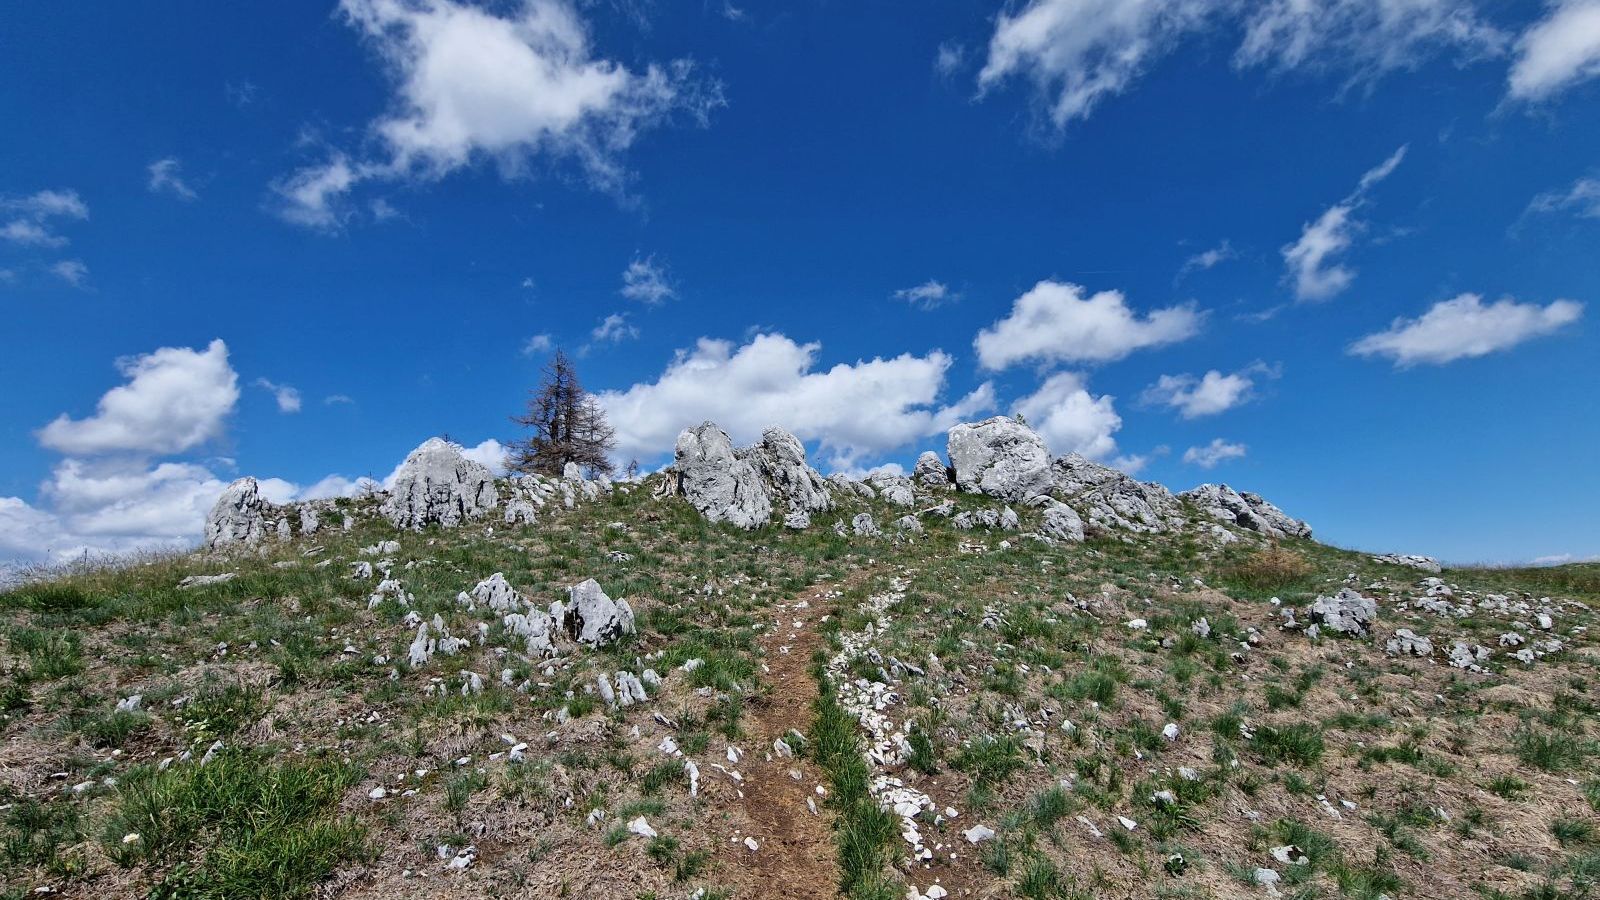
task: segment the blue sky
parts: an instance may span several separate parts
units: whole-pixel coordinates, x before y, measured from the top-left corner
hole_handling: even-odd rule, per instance
[[[1022,410],[1059,453],[1077,449],[1179,489],[1214,480],[1261,492],[1338,544],[1475,562],[1600,555],[1596,330],[1592,305],[1600,289],[1600,0],[1516,4],[1462,0],[1176,0],[786,4],[409,0],[343,0],[244,10],[225,4],[11,4],[0,17],[0,119],[9,123],[0,170],[0,557],[31,559],[192,539],[220,486],[241,473],[268,478],[280,499],[344,489],[357,476],[382,477],[422,439],[443,432],[490,459],[551,346],[567,347],[624,438],[620,456],[659,466],[679,429],[710,416],[745,440],[773,421],[797,431],[823,469],[908,463],[957,419]]]

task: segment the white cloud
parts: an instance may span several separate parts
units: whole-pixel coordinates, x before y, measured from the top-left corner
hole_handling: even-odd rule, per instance
[[[38,222],[19,219],[11,221],[0,227],[0,238],[18,244],[26,246],[59,247],[68,243],[66,238],[55,234]]]
[[[1413,69],[1442,51],[1456,50],[1464,62],[1503,54],[1509,37],[1477,16],[1472,0],[1270,0],[1250,7],[1245,35],[1234,60],[1241,66],[1263,65],[1285,70],[1303,68],[1347,71],[1351,82],[1371,81],[1393,71]]]
[[[1600,179],[1584,177],[1576,180],[1570,188],[1562,191],[1546,192],[1535,196],[1529,207],[1530,212],[1546,213],[1568,211],[1585,218],[1600,218]]]
[[[1123,293],[1115,290],[1102,291],[1089,296],[1081,285],[1043,280],[1016,300],[1009,315],[978,334],[974,342],[981,365],[990,370],[1000,369],[1029,359],[1047,362],[1105,362],[1117,360],[1136,350],[1178,342],[1197,334],[1203,316],[1190,304],[1154,310],[1142,319],[1127,306]]]
[[[639,332],[637,327],[629,323],[625,314],[614,313],[605,317],[591,332],[592,339],[598,342],[607,342],[618,343],[624,340],[638,338]]]
[[[30,196],[19,198],[0,198],[0,209],[14,212],[34,220],[60,219],[73,220],[84,220],[89,218],[89,208],[75,190],[42,190]]]
[[[79,221],[89,218],[89,209],[76,192],[71,190],[43,190],[25,197],[0,197],[0,210],[13,217],[0,227],[0,239],[27,246],[58,247],[66,245],[69,240],[51,230],[54,220]]]
[[[255,380],[254,384],[272,393],[279,411],[283,413],[298,413],[302,406],[302,400],[300,392],[292,386],[275,383],[263,377]]]
[[[99,401],[95,415],[75,421],[64,413],[40,430],[38,437],[43,445],[67,454],[90,455],[120,452],[163,454],[182,452],[221,435],[225,421],[238,399],[237,377],[228,361],[227,346],[218,338],[202,352],[187,348],[161,348],[151,353],[117,360],[117,368],[129,381],[110,390]]]
[[[340,12],[381,57],[396,86],[390,112],[369,126],[383,152],[373,161],[353,162],[337,152],[325,163],[298,171],[276,185],[287,221],[325,230],[338,227],[346,217],[341,198],[360,182],[372,179],[437,179],[482,159],[493,160],[505,175],[519,175],[541,160],[571,160],[601,189],[619,191],[627,176],[620,158],[641,132],[678,111],[687,111],[701,120],[722,100],[718,86],[699,84],[686,61],[632,71],[615,61],[594,56],[587,24],[568,0],[527,0],[493,9],[454,0],[340,0]]]
[[[1029,0],[1019,11],[999,15],[978,80],[980,95],[1014,76],[1027,78],[1049,106],[1049,118],[1058,128],[1089,116],[1101,101],[1124,92],[1152,65],[1184,40],[1226,26],[1242,28],[1243,37],[1233,59],[1237,67],[1344,72],[1348,83],[1370,82],[1394,70],[1412,69],[1441,52],[1455,50],[1464,61],[1501,54],[1507,37],[1478,17],[1470,0],[1271,0],[1249,3],[1238,0]]]
[[[525,357],[549,352],[553,346],[552,336],[546,333],[530,336],[524,343],[521,352]]]
[[[1581,318],[1584,304],[1568,300],[1557,300],[1545,306],[1534,303],[1519,303],[1509,297],[1484,306],[1480,295],[1465,293],[1452,299],[1436,303],[1418,319],[1397,318],[1386,331],[1364,336],[1349,348],[1354,355],[1390,357],[1399,368],[1421,363],[1442,364],[1464,358],[1478,357],[1509,348],[1531,339],[1551,334]]]
[[[321,165],[300,170],[274,183],[273,188],[281,202],[277,209],[278,214],[288,222],[314,229],[328,231],[335,230],[342,226],[350,213],[342,198],[362,176],[344,154],[335,154],[329,161]]]
[[[474,446],[463,450],[463,456],[487,466],[497,477],[504,476],[507,470],[507,463],[510,451],[495,438],[489,438]]]
[[[1019,400],[1013,405],[1013,413],[1021,415],[1042,438],[1055,456],[1075,452],[1091,458],[1105,458],[1116,451],[1115,433],[1121,426],[1120,416],[1115,412],[1113,398],[1109,396],[1093,397],[1086,388],[1083,377],[1076,373],[1063,372],[1050,376],[1034,393]]]
[[[354,399],[348,395],[342,394],[332,394],[325,397],[323,403],[327,405],[354,404]]]
[[[954,76],[966,63],[966,47],[960,44],[952,42],[942,42],[937,49],[934,64],[935,71],[941,76],[947,78]]]
[[[1183,463],[1196,465],[1205,469],[1211,469],[1223,462],[1231,459],[1242,458],[1247,455],[1247,448],[1244,444],[1228,442],[1220,438],[1215,438],[1207,445],[1187,448],[1182,457]]]
[[[1019,12],[1000,14],[989,45],[987,60],[977,79],[981,94],[1016,74],[1030,78],[1042,97],[1050,98],[1050,119],[1059,127],[1088,116],[1102,99],[1123,92],[1153,60],[1168,51],[1183,34],[1200,26],[1216,5],[1210,0],[1031,0]]]
[[[87,265],[80,260],[69,259],[58,261],[50,266],[50,272],[72,287],[81,288],[87,283],[89,272]]]
[[[634,259],[623,272],[623,286],[620,291],[623,296],[650,305],[656,305],[676,296],[676,292],[669,282],[665,269],[657,264],[653,256],[643,259]]]
[[[148,167],[148,190],[153,193],[167,193],[185,201],[197,200],[198,195],[181,176],[181,163],[175,158],[169,157],[152,162]]]
[[[1508,92],[1511,99],[1532,102],[1547,99],[1571,86],[1600,74],[1600,0],[1557,0],[1549,4],[1549,14],[1528,28],[1517,41],[1515,61],[1508,75]]]
[[[927,281],[914,287],[896,290],[893,295],[895,299],[904,301],[924,311],[931,310],[948,302],[954,302],[960,298],[959,293],[953,291],[945,284],[933,279]]]
[[[1218,246],[1190,256],[1185,261],[1178,272],[1177,279],[1180,280],[1193,271],[1201,271],[1208,270],[1223,262],[1236,258],[1237,254],[1228,240],[1223,240]]]
[[[923,356],[908,354],[816,369],[820,343],[798,344],[784,335],[763,333],[736,347],[731,341],[701,338],[693,349],[680,350],[657,380],[597,394],[617,435],[617,457],[647,459],[670,452],[680,431],[706,420],[715,421],[740,442],[754,442],[766,426],[780,424],[804,440],[817,440],[833,464],[847,466],[937,433],[994,407],[994,391],[987,383],[950,406],[936,406],[953,359],[937,349]]]
[[[1346,289],[1355,278],[1355,271],[1336,259],[1352,246],[1355,236],[1365,228],[1365,223],[1354,217],[1355,211],[1366,202],[1366,195],[1371,188],[1391,175],[1405,157],[1408,147],[1402,146],[1383,162],[1363,174],[1355,191],[1313,221],[1304,225],[1301,237],[1281,250],[1287,269],[1286,278],[1292,283],[1297,299],[1303,301],[1320,301],[1329,299]]]
[[[359,496],[374,490],[382,489],[382,484],[370,478],[362,477],[351,479],[336,475],[329,475],[299,491],[298,496],[299,500],[312,500]]]
[[[1249,401],[1252,397],[1257,376],[1277,377],[1278,372],[1276,368],[1257,363],[1237,372],[1225,374],[1218,370],[1210,370],[1198,377],[1191,374],[1162,375],[1141,394],[1141,401],[1147,404],[1167,406],[1177,410],[1184,419],[1192,419],[1220,413]]]

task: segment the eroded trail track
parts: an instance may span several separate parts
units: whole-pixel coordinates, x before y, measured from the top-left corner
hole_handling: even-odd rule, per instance
[[[763,679],[769,689],[747,709],[747,752],[737,764],[742,776],[739,832],[722,853],[737,898],[836,897],[839,875],[829,813],[824,801],[824,773],[812,760],[789,756],[777,742],[793,743],[790,732],[808,733],[819,688],[810,671],[812,655],[825,643],[817,628],[837,593],[835,587],[826,583],[778,606],[761,643],[765,652]],[[740,837],[753,839],[753,850]]]

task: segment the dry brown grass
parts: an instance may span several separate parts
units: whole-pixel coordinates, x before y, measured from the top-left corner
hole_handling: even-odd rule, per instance
[[[1311,563],[1299,554],[1276,545],[1271,545],[1255,552],[1244,560],[1223,569],[1222,574],[1227,580],[1258,590],[1272,590],[1295,584],[1308,577],[1315,571]]]

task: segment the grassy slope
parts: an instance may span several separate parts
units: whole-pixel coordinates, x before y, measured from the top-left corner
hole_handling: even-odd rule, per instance
[[[738,890],[749,881],[725,837],[738,823],[733,787],[709,773],[764,690],[757,640],[778,603],[827,578],[848,585],[830,625],[859,629],[858,604],[898,573],[911,583],[875,648],[925,670],[893,674],[915,754],[897,773],[961,815],[923,828],[957,853],[931,870],[896,871],[900,838],[863,802],[837,711],[825,691],[812,744],[838,790],[843,871],[859,896],[903,897],[902,879],[926,888],[932,877],[993,896],[1229,897],[1262,890],[1244,883],[1258,865],[1279,868],[1290,896],[1584,896],[1600,858],[1591,853],[1600,785],[1587,781],[1597,703],[1587,609],[1565,606],[1558,627],[1569,647],[1528,667],[1496,655],[1489,675],[1466,674],[1434,661],[1390,658],[1369,642],[1308,638],[1278,629],[1273,597],[1296,605],[1350,582],[1385,600],[1380,637],[1404,625],[1445,647],[1461,636],[1492,647],[1507,624],[1489,616],[1447,620],[1403,608],[1420,574],[1305,541],[1286,546],[1300,564],[1262,567],[1252,538],[1227,548],[1172,537],[1049,547],[1011,535],[956,532],[937,519],[915,543],[770,529],[751,535],[707,525],[681,504],[634,492],[551,515],[529,528],[403,534],[395,570],[425,618],[440,612],[459,636],[487,618],[458,608],[453,597],[496,570],[541,604],[591,575],[639,611],[640,634],[612,648],[572,654],[553,667],[493,650],[508,643],[494,623],[484,645],[416,672],[371,662],[376,655],[403,660],[412,634],[392,600],[367,610],[372,583],[346,577],[358,548],[397,535],[359,509],[356,531],[247,558],[177,557],[127,569],[80,574],[0,595],[0,738],[0,896],[21,896],[46,883],[68,895],[295,896],[316,888],[352,896],[528,894],[665,897]],[[1600,568],[1452,570],[1444,578],[1464,589],[1600,602]],[[648,706],[608,713],[587,690],[595,674],[648,666],[670,676]],[[665,732],[703,768],[701,797],[689,799],[682,769],[653,750]],[[473,844],[481,855],[469,872],[444,875],[435,848]],[[159,761],[221,741],[219,757],[206,767]],[[1311,857],[1307,866],[1276,865],[1266,850],[1292,842]],[[226,571],[240,576],[223,584],[179,590],[184,574]],[[981,820],[1000,834],[971,852],[957,832]],[[522,766],[495,759],[507,734],[532,745]],[[643,813],[662,834],[652,841],[630,836],[620,824]],[[483,675],[485,691],[463,697],[464,669]],[[499,684],[501,667],[532,686],[525,694]],[[142,711],[116,713],[117,699],[142,693]],[[852,674],[877,679],[879,665],[862,657]],[[416,794],[369,800],[374,785]],[[1189,624],[1203,614],[1213,633],[1198,638]],[[884,523],[902,512],[863,503]],[[1159,736],[1165,722],[1180,725],[1177,743]],[[689,658],[706,660],[692,675],[676,671]],[[609,814],[598,828],[584,821],[592,808]],[[1176,804],[1151,803],[1158,790],[1172,790]]]

